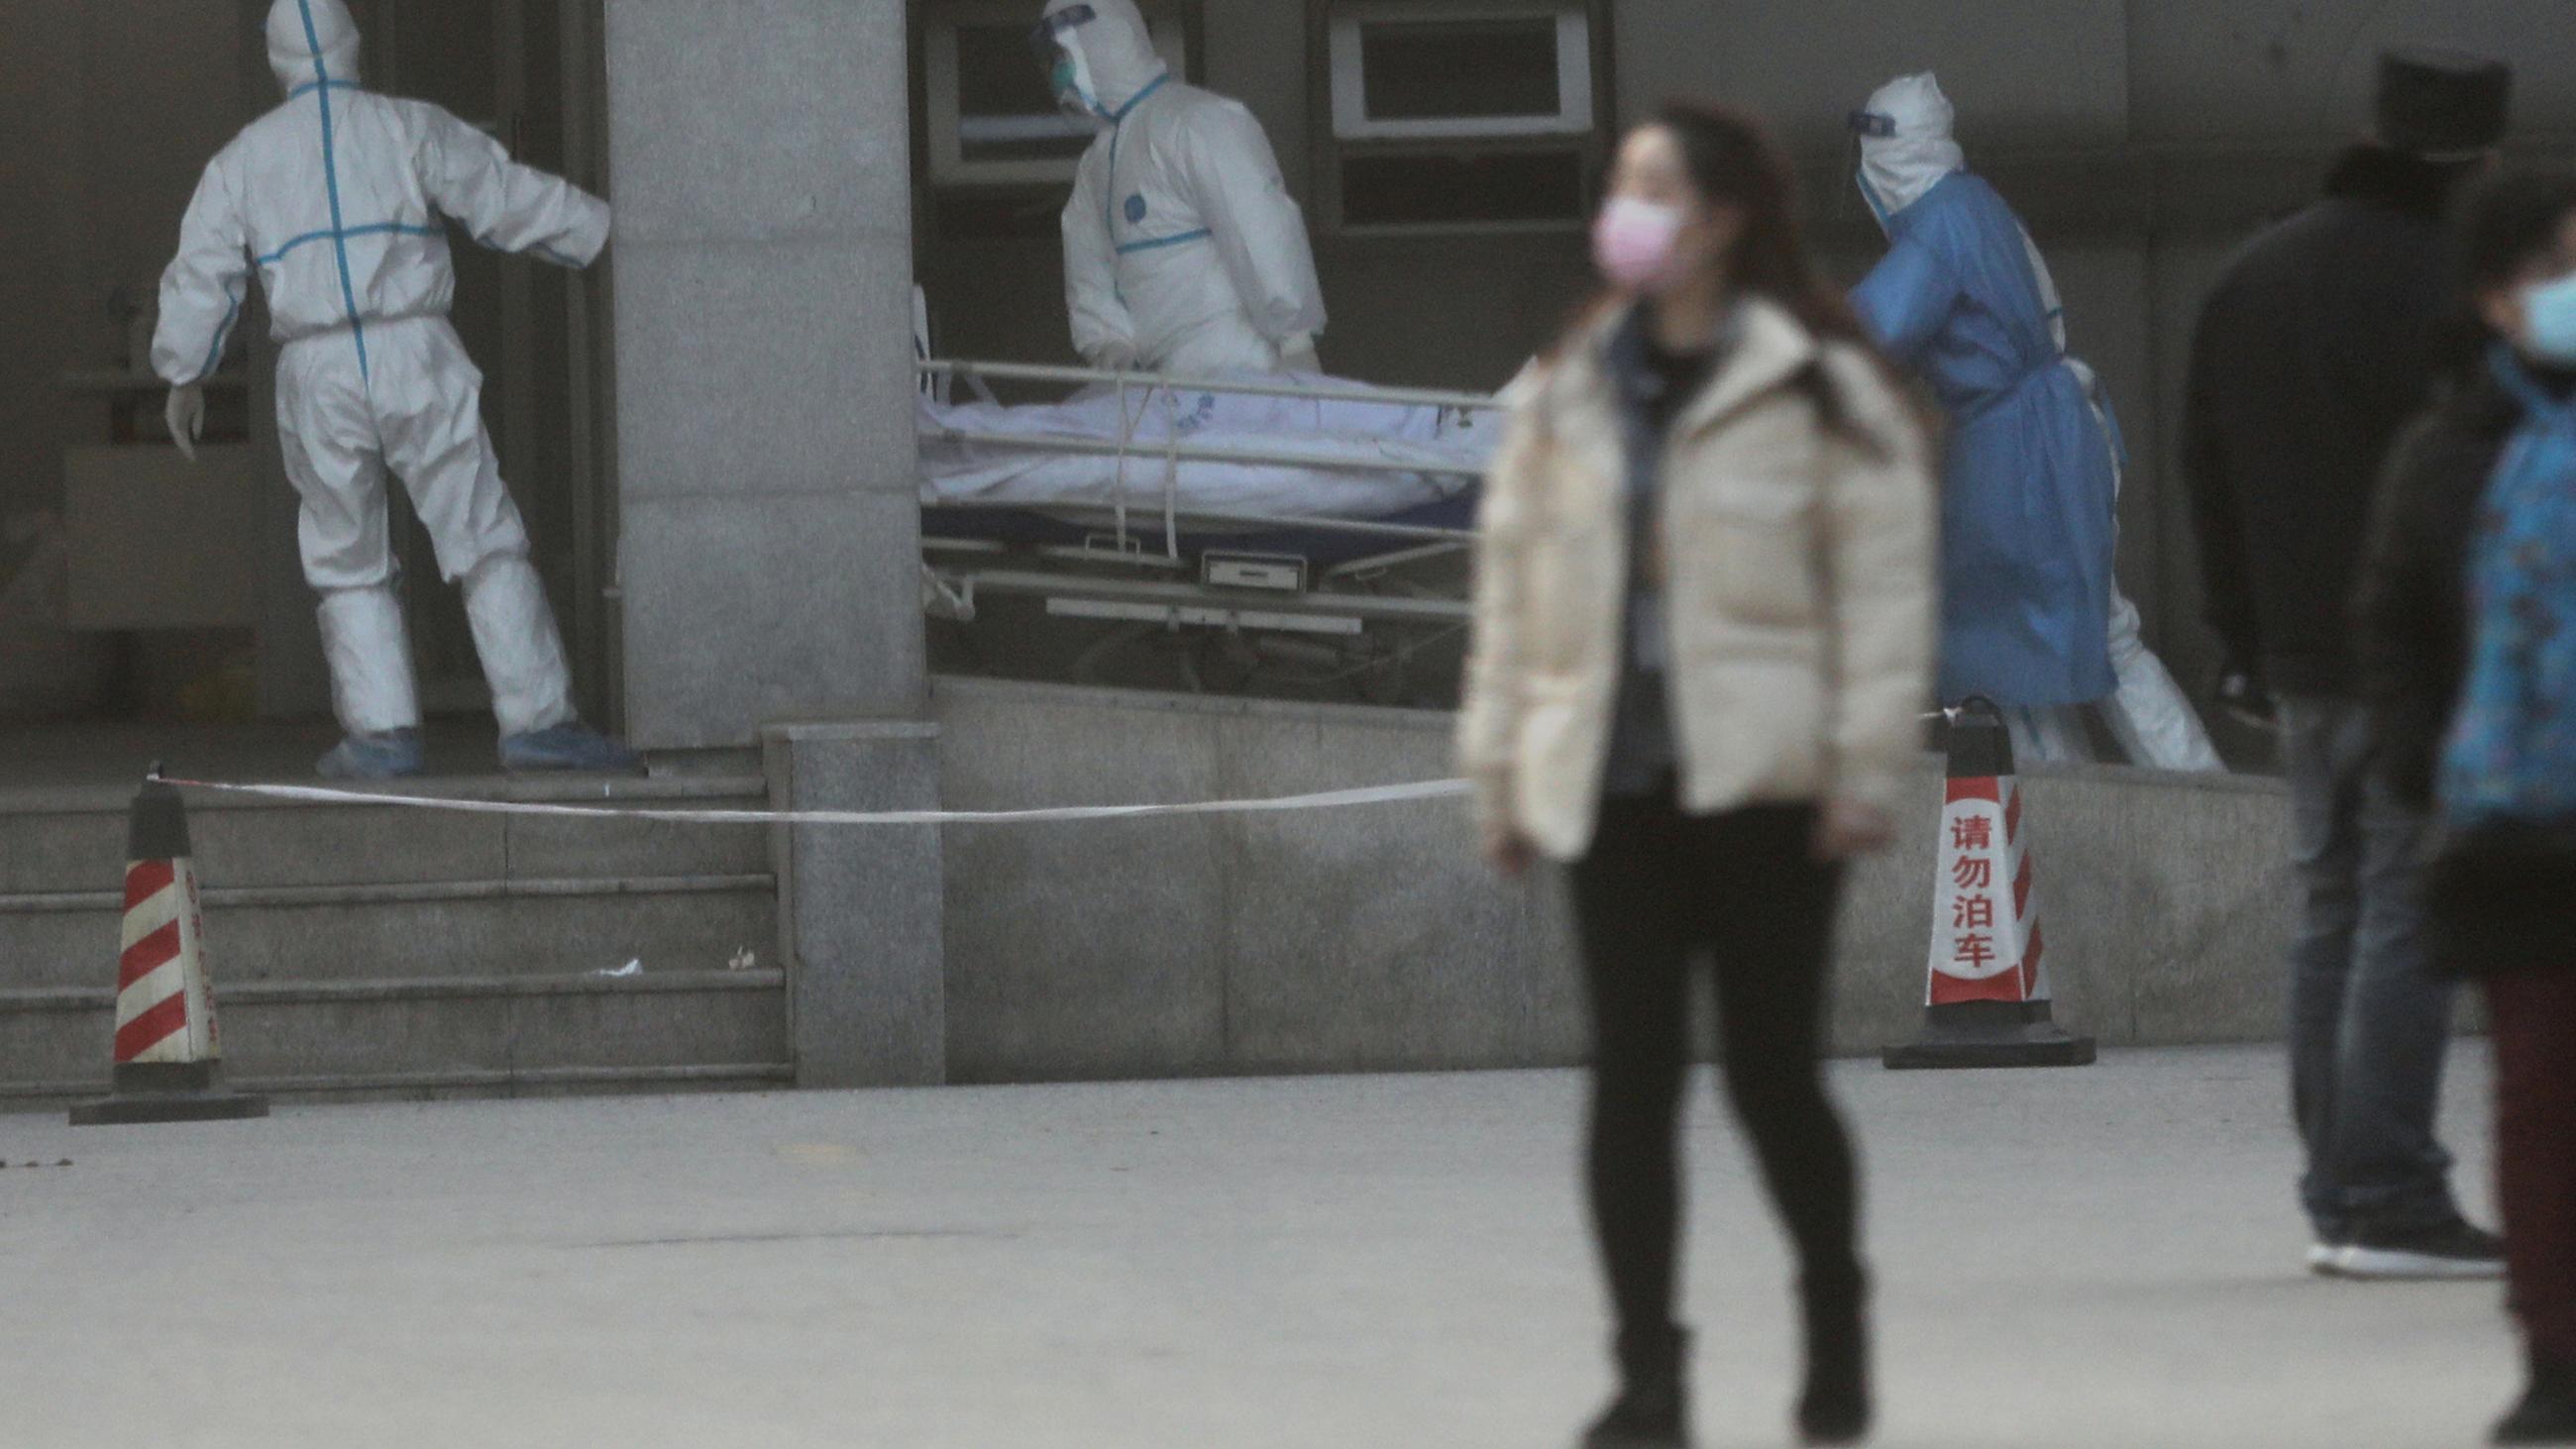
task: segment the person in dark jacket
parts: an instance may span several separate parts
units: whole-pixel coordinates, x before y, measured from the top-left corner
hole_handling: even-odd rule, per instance
[[[2504,130],[2510,73],[2503,65],[2444,54],[2410,53],[2382,57],[2376,138],[2344,155],[2322,200],[2254,240],[2235,259],[2203,309],[2186,397],[2184,465],[2194,504],[2211,623],[2227,649],[2238,701],[2269,700],[2256,678],[2279,690],[2278,725],[2294,810],[2294,851],[2303,895],[2290,998],[2293,1105],[2308,1159],[2300,1193],[2316,1234],[2309,1262],[2316,1271],[2371,1277],[2491,1275],[2501,1270],[2501,1244],[2461,1218],[2433,1123],[2453,993],[2424,963],[2418,895],[2426,819],[2367,781],[2368,728],[2347,655],[2347,619],[2372,491],[2396,432],[2430,395],[2448,283],[2440,216],[2459,182],[2489,165]]]
[[[2530,1351],[2530,1388],[2495,1436],[2500,1444],[2576,1443],[2576,174],[2507,176],[2481,189],[2462,212],[2459,249],[2469,295],[2493,342],[2398,449],[2382,492],[2357,611],[2357,647],[2388,787],[2411,808],[2440,808],[2447,839],[2429,875],[2428,930],[2435,967],[2484,982],[2495,1035],[2499,1195],[2505,1208],[2511,1300]]]

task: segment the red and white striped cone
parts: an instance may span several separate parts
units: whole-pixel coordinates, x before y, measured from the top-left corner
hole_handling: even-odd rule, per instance
[[[2015,781],[2009,735],[1999,711],[1988,700],[1970,700],[1952,720],[1923,1036],[1913,1043],[1887,1049],[1884,1064],[1893,1069],[2085,1065],[2095,1060],[2095,1042],[2063,1032],[2053,1022],[2043,934],[2033,893],[2035,868],[2022,831],[2022,803]]]
[[[183,803],[176,788],[155,778],[145,782],[132,805],[110,1096],[71,1109],[73,1126],[238,1119],[266,1116],[266,1098],[233,1092],[223,1087],[212,985],[204,955],[202,915]]]

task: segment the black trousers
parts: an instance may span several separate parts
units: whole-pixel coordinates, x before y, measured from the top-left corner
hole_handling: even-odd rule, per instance
[[[1810,1291],[1837,1295],[1858,1290],[1856,1169],[1848,1136],[1822,1085],[1819,1060],[1840,868],[1814,859],[1809,846],[1817,812],[1808,806],[1761,806],[1708,817],[1689,817],[1663,794],[1605,802],[1595,845],[1570,873],[1595,1030],[1588,1163],[1590,1201],[1613,1304],[1623,1335],[1653,1336],[1673,1322],[1680,1208],[1677,1126],[1685,1071],[1690,973],[1713,970],[1725,1087],[1794,1244]]]

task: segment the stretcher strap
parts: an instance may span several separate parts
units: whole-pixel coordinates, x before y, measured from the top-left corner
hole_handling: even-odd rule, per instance
[[[1181,558],[1178,537],[1179,448],[1181,435],[1180,416],[1176,391],[1167,388],[1160,391],[1165,403],[1165,421],[1166,463],[1164,485],[1164,520],[1167,557],[1176,560]]]
[[[1136,418],[1128,412],[1128,382],[1122,377],[1117,385],[1117,400],[1120,418],[1120,432],[1113,489],[1117,543],[1122,552],[1126,548],[1128,537],[1126,486],[1128,452],[1133,447]]]

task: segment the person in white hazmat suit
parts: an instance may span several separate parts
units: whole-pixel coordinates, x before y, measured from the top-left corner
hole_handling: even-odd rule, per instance
[[[1954,132],[1954,110],[1931,74],[1900,77],[1877,90],[1854,119],[1861,152],[1859,188],[1894,244],[1887,258],[1853,294],[1855,308],[1896,359],[1922,373],[1959,424],[1945,474],[1947,528],[1966,531],[1946,548],[1954,567],[1968,554],[2004,557],[2033,550],[2098,548],[2107,603],[2107,649],[2114,690],[2099,701],[2111,731],[2132,763],[2180,772],[2224,769],[2193,707],[2140,636],[2140,613],[2107,572],[2116,523],[2108,512],[2126,466],[2117,426],[2093,370],[2067,353],[2067,329],[2058,286],[2023,225],[1993,190],[1967,172]],[[2074,708],[2018,702],[2001,688],[2017,749],[2026,759],[2061,763],[2090,757]],[[1976,536],[1980,530],[2026,529],[2087,497],[2077,473],[2108,475],[2100,518],[2064,517],[2066,538]],[[1945,666],[2007,679],[2031,673],[1988,657],[1969,659],[1977,640],[1945,624]],[[2065,600],[2020,600],[2015,616],[2078,618]],[[2076,559],[2032,559],[2034,576],[2065,571]],[[2072,377],[2062,389],[2043,388],[2053,363]]]
[[[1079,163],[1074,191],[1062,215],[1067,295],[1074,347],[1095,368],[1203,375],[1237,372],[1321,372],[1314,344],[1327,319],[1302,213],[1288,193],[1266,134],[1245,106],[1171,77],[1133,0],[1049,0],[1033,41],[1059,104],[1102,131]]]
[[[505,769],[636,770],[635,755],[577,719],[561,637],[480,413],[480,376],[446,317],[455,287],[444,217],[460,223],[480,245],[585,267],[607,244],[607,204],[560,179],[513,163],[499,143],[435,105],[377,95],[359,88],[359,33],[343,0],[276,0],[266,23],[267,54],[288,99],[245,129],[211,161],[182,222],[178,253],[163,276],[152,363],[172,388],[167,409],[174,441],[191,456],[203,425],[202,381],[219,366],[256,273],[279,341],[277,419],[285,467],[301,501],[299,536],[345,739],[318,763],[324,777],[369,779],[420,772],[419,705],[390,546],[387,473],[399,476],[432,540],[442,576],[461,585],[474,641],[494,698]]]

